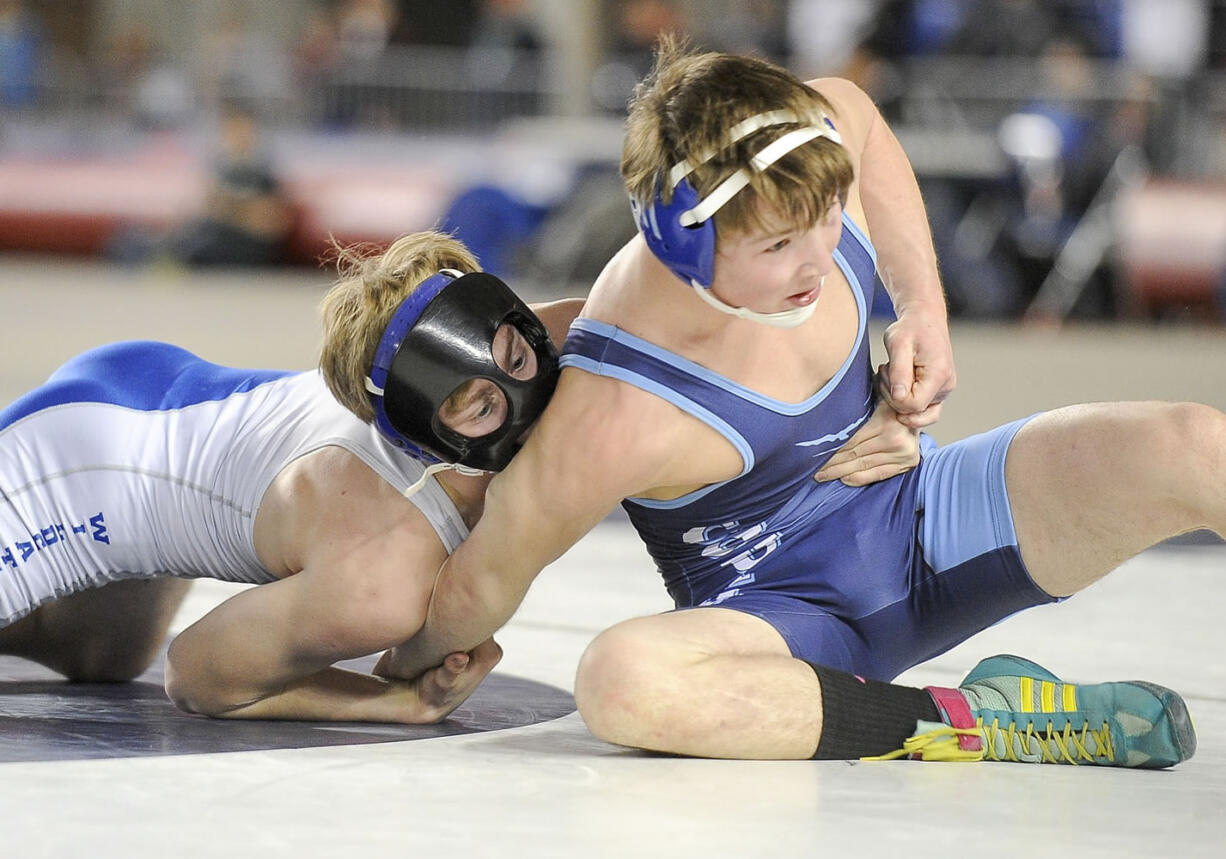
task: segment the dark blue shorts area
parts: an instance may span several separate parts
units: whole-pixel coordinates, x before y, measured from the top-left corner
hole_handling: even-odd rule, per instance
[[[818,585],[808,592],[794,586],[802,576],[792,573],[788,587],[748,588],[718,604],[762,618],[782,634],[794,657],[875,679],[890,680],[907,669],[940,654],[1021,609],[1057,601],[1034,584],[1020,557],[1005,485],[1005,458],[1014,436],[1029,417],[949,445],[926,450],[920,466],[903,479],[892,496],[867,494],[865,503],[871,508],[874,498],[888,497],[889,510],[874,515],[853,502],[816,526],[812,538],[779,553],[790,564],[812,564]],[[910,526],[912,534],[899,534]]]

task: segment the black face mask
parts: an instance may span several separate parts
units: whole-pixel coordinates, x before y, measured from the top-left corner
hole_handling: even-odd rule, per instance
[[[417,456],[488,471],[504,469],[519,448],[519,438],[540,417],[552,394],[558,378],[558,355],[542,322],[499,278],[483,272],[463,274],[445,271],[426,279],[398,308],[381,339],[368,383],[376,413],[376,426],[391,442]],[[499,429],[480,437],[469,438],[443,425],[438,412],[449,396],[464,384],[476,378],[488,379],[502,391],[507,403],[507,418]],[[538,371],[532,379],[519,381],[498,367],[492,353],[495,332],[506,322],[519,330],[535,353]]]

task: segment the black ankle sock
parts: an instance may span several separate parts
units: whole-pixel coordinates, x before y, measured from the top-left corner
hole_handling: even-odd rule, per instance
[[[817,675],[821,686],[823,705],[823,725],[815,759],[847,760],[887,753],[902,748],[904,740],[914,735],[917,720],[941,722],[939,712],[930,694],[926,690],[863,679],[845,672],[809,663]]]

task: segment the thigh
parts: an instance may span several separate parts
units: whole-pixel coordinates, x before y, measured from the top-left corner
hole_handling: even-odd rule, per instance
[[[728,608],[705,607],[679,610],[656,615],[631,619],[617,624],[600,635],[605,644],[649,652],[653,660],[677,665],[701,661],[714,656],[727,655],[750,656],[758,655],[789,656],[790,650],[782,635],[766,620],[745,612]]]
[[[119,681],[134,679],[152,663],[166,638],[170,625],[190,586],[190,581],[166,577],[154,579],[120,581],[69,595],[42,606],[32,614],[3,631],[7,636],[0,644],[6,651],[38,662],[74,680]]]
[[[1019,432],[1008,457],[1006,477],[1020,552],[1034,580],[1048,592],[1062,597],[1080,590],[1141,551],[1170,536],[1203,526],[1200,496],[1220,492],[1222,474],[1198,448],[1197,440],[1206,434],[1205,416],[1213,411],[1201,406],[1149,402],[1081,405],[1065,408],[1038,417]]]

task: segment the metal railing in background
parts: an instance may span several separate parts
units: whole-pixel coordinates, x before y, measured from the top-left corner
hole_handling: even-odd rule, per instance
[[[307,124],[348,125],[381,128],[422,128],[447,131],[490,129],[509,119],[556,114],[563,94],[555,82],[548,53],[479,48],[460,48],[391,46],[371,61],[339,69],[320,79],[317,87],[303,95]]]

